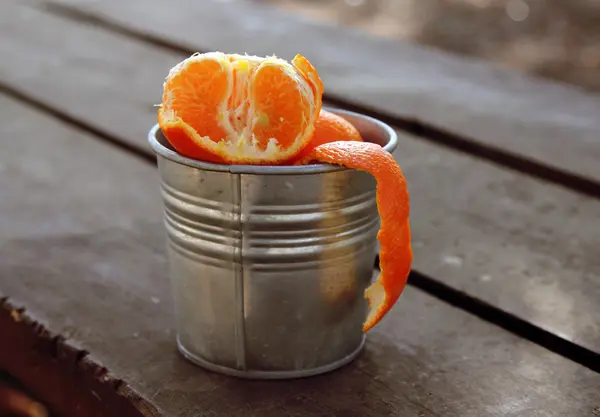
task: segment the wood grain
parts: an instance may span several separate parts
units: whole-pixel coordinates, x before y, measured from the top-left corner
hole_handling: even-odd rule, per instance
[[[597,35],[597,27],[594,23],[600,18],[600,8],[596,2],[587,0],[564,1],[560,0],[514,2],[478,0],[454,0],[450,1],[430,0],[375,0],[359,2],[349,2],[342,0],[259,0],[308,17],[358,29],[374,35],[404,40],[462,55],[470,56],[544,77],[599,91],[600,79],[597,44],[593,43]]]
[[[179,55],[144,46],[139,43],[84,24],[76,24],[41,12],[18,2],[3,2],[3,10],[11,11],[0,15],[0,52],[7,57],[0,65],[0,81],[20,89],[34,98],[49,103],[58,110],[74,118],[82,120],[101,131],[140,150],[151,151],[145,140],[149,129],[156,122],[156,104],[161,101],[162,84],[170,68],[183,58]]]
[[[500,149],[583,176],[599,180],[600,136],[600,96],[569,86],[545,81],[510,70],[492,67],[485,63],[398,41],[391,41],[366,36],[356,31],[300,18],[253,1],[210,1],[180,0],[173,2],[150,0],[83,2],[76,0],[54,0],[60,4],[65,4],[103,16],[128,28],[163,38],[188,47],[193,51],[220,50],[226,52],[244,52],[265,55],[275,54],[288,59],[301,52],[314,63],[324,81],[327,95],[405,119],[415,119],[496,149]]]
[[[596,255],[600,242],[600,205],[597,201],[419,140],[404,134],[395,155],[405,172],[409,183],[412,200],[411,218],[416,269],[574,342],[600,353],[600,315],[598,310],[600,266]],[[0,65],[0,78],[54,107],[145,151],[147,128],[157,120],[153,105],[158,99],[163,79],[169,68],[180,59],[180,55],[148,46],[88,25],[76,23],[8,2],[13,13],[0,16],[0,33],[12,42],[0,43],[0,53],[7,58]]]
[[[142,397],[125,382],[108,373],[107,369],[88,357],[88,352],[77,348],[60,336],[50,331],[41,323],[33,319],[23,307],[18,308],[5,298],[0,298],[0,328],[3,338],[0,347],[0,368],[11,373],[11,378],[5,379],[6,372],[0,372],[0,389],[12,387],[22,392],[36,402],[30,405],[29,417],[42,417],[47,415],[41,410],[49,410],[48,417],[79,417],[83,415],[91,417],[112,417],[116,415],[131,417],[158,417],[162,415],[153,404]],[[22,413],[9,413],[1,409],[9,403],[0,404],[1,415],[6,417],[16,415],[26,416]],[[5,399],[0,393],[0,403]],[[42,409],[35,404],[43,404]]]
[[[121,378],[169,415],[259,416],[365,416],[538,416],[588,415],[600,404],[599,375],[440,302],[410,287],[390,317],[370,334],[366,351],[358,360],[340,371],[314,378],[281,382],[242,381],[206,372],[184,361],[175,351],[172,308],[163,247],[164,241],[155,168],[114,150],[108,146],[17,103],[0,97],[0,121],[4,137],[19,137],[4,144],[0,159],[4,170],[0,180],[1,211],[8,214],[0,218],[3,240],[0,252],[0,288],[18,305],[26,305],[30,313],[79,347],[91,352],[90,358],[107,367],[111,375]]]

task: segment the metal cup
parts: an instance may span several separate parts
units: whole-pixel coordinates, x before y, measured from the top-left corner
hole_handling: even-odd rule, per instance
[[[170,281],[174,297],[178,348],[186,358],[207,369],[225,374],[250,378],[296,378],[328,372],[349,363],[360,353],[366,339],[361,329],[368,309],[363,293],[372,278],[379,220],[375,197],[376,181],[367,173],[324,164],[285,166],[220,165],[190,159],[175,153],[156,124],[149,132],[149,143],[157,155],[165,213]],[[340,110],[328,109],[353,123],[366,141],[378,143],[391,152],[396,147],[397,135],[388,125],[364,115]]]

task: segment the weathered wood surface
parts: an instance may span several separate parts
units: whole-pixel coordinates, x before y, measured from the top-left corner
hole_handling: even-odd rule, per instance
[[[24,308],[12,305],[4,296],[0,301],[0,330],[2,337],[0,344],[0,388],[2,388],[4,375],[8,374],[12,377],[8,384],[18,387],[23,387],[28,395],[43,404],[45,408],[52,411],[48,417],[112,417],[116,416],[137,417],[160,417],[161,414],[154,405],[140,395],[121,379],[109,375],[105,367],[90,359],[86,351],[73,346],[71,342],[48,330],[44,325],[32,318]],[[0,394],[0,414],[5,417],[17,415],[2,413],[2,406],[7,406]],[[20,384],[12,384],[13,380],[17,380]]]
[[[600,375],[410,288],[389,318],[371,333],[366,351],[356,362],[335,373],[308,379],[275,383],[238,380],[209,373],[186,362],[176,353],[172,320],[172,308],[163,247],[164,238],[155,168],[23,106],[0,96],[0,121],[4,138],[20,138],[3,142],[0,210],[8,214],[0,218],[3,240],[0,252],[0,288],[15,303],[23,303],[30,312],[81,347],[90,350],[93,357],[164,410],[168,415],[263,416],[329,416],[333,414],[352,416],[561,416],[590,415],[600,403]]]
[[[46,102],[68,115],[79,119],[139,149],[151,151],[145,139],[150,126],[156,122],[156,103],[160,103],[162,84],[169,68],[181,60],[181,56],[141,45],[137,42],[91,27],[47,15],[19,1],[4,0],[0,17],[0,52],[7,55],[0,65],[0,81],[19,88],[35,98]]]
[[[403,135],[396,155],[409,181],[412,200],[412,221],[415,257],[415,269],[489,302],[568,339],[600,352],[600,288],[597,283],[600,277],[597,249],[600,245],[600,206],[599,202],[431,144]],[[154,104],[159,100],[162,82],[169,68],[182,57],[104,31],[11,3],[6,4],[12,11],[0,17],[0,35],[11,42],[0,42],[0,54],[7,58],[0,63],[0,80],[12,83],[29,94],[55,107],[142,149],[147,149],[146,132],[156,119]]]
[[[600,4],[592,0],[497,1],[479,0],[454,0],[450,1],[430,0],[375,0],[356,2],[333,0],[308,1],[304,0],[258,0],[311,18],[353,27],[378,36],[405,40],[459,54],[474,57],[529,73],[569,83],[600,92],[599,58],[596,40],[598,32],[597,23],[600,18]]]
[[[163,249],[159,242],[144,242],[148,228],[160,227],[161,206],[157,188],[147,186],[157,181],[157,175],[150,167],[113,148],[70,129],[62,123],[39,114],[0,95],[1,120],[0,137],[0,296],[14,296],[24,302],[26,308],[43,321],[50,316],[60,319],[59,331],[65,337],[76,336],[83,346],[87,346],[86,335],[103,338],[115,327],[97,318],[109,316],[114,325],[124,318],[110,315],[121,289],[117,280],[124,272],[141,278],[137,292],[131,295],[125,308],[135,308],[134,297],[155,297],[154,289],[145,287],[143,272],[136,269],[136,264],[144,261],[137,252],[126,252],[124,246],[137,244],[151,257]],[[125,392],[125,386],[111,388],[100,369],[90,366],[76,350],[62,350],[58,341],[41,338],[36,342],[20,329],[13,329],[3,321],[4,311],[0,311],[0,359],[9,360],[0,364],[0,369],[5,367],[32,389],[63,416],[116,416],[116,410],[128,410],[127,416],[135,416],[131,409],[133,396],[127,393],[128,407],[115,391]],[[96,315],[89,315],[87,324],[82,326],[78,319],[89,302],[95,302]],[[119,256],[128,260],[129,268],[114,270],[114,258]],[[67,263],[77,258],[80,270],[62,267],[60,257]],[[58,357],[50,361],[44,359],[44,349]],[[25,349],[15,352],[10,350],[29,342]],[[114,343],[112,352],[119,356],[118,343]],[[110,400],[112,409],[106,411],[105,402]],[[12,318],[19,323],[23,320],[13,313]],[[13,372],[13,366],[21,368],[19,373]],[[113,282],[104,278],[112,273]],[[116,330],[112,340],[120,334]]]
[[[275,54],[288,58],[299,52],[307,56],[317,67],[326,85],[326,94],[404,118],[412,118],[467,137],[495,148],[499,148],[600,181],[598,165],[600,158],[600,97],[569,86],[550,83],[509,70],[495,69],[486,64],[400,42],[371,38],[352,30],[313,22],[253,1],[237,1],[233,2],[182,0],[167,2],[160,0],[107,0],[100,2],[83,2],[79,0],[53,0],[108,17],[111,21],[185,45],[191,49],[255,53],[260,55]]]

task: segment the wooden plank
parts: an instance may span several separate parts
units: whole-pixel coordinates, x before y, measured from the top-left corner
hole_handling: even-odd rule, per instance
[[[68,337],[71,333],[105,335],[111,327],[95,327],[93,316],[84,328],[78,326],[79,305],[95,301],[98,311],[111,311],[115,301],[109,291],[119,292],[119,278],[122,273],[136,274],[135,263],[144,261],[133,252],[120,254],[131,262],[127,269],[113,269],[113,256],[108,253],[127,244],[137,244],[150,253],[162,250],[159,241],[142,243],[148,228],[159,228],[162,212],[158,190],[148,185],[158,180],[153,168],[124,153],[115,152],[111,147],[91,139],[0,95],[0,105],[3,115],[0,119],[0,263],[0,296],[19,295],[11,291],[16,284],[39,318],[44,319],[48,313],[62,316],[61,332]],[[81,359],[85,356],[74,349],[61,350],[59,340],[48,338],[46,331],[34,324],[32,330],[40,336],[37,342],[29,341],[29,350],[12,351],[13,344],[28,339],[21,329],[11,329],[4,320],[4,300],[0,300],[0,363],[0,369],[6,369],[21,380],[59,415],[64,417],[84,415],[98,417],[121,415],[126,416],[157,416],[134,393],[128,392],[126,384],[112,385],[116,380],[106,378],[101,368]],[[72,269],[62,269],[56,256],[79,259],[80,266],[88,275]],[[136,296],[152,297],[155,292],[141,283]],[[51,360],[45,362],[40,359],[43,349],[50,352]],[[17,311],[10,315],[18,324],[24,320]],[[103,277],[110,272],[116,280],[110,282]],[[65,362],[73,366],[57,369],[57,364]],[[49,264],[40,259],[55,259]],[[22,254],[15,259],[15,251]],[[13,370],[21,364],[18,373]]]
[[[463,55],[471,56],[491,62],[548,78],[566,82],[592,90],[600,91],[600,74],[597,70],[597,59],[592,52],[597,29],[594,23],[600,16],[598,5],[592,1],[572,1],[552,0],[540,2],[513,3],[482,1],[474,4],[471,0],[454,0],[450,2],[434,0],[379,0],[354,3],[334,0],[316,1],[294,0],[258,0],[311,18],[333,22],[345,26],[353,27],[374,35],[395,39],[401,39]]]
[[[590,415],[600,403],[600,375],[410,288],[387,320],[370,333],[366,351],[357,361],[337,372],[314,378],[277,383],[238,380],[206,372],[184,361],[175,351],[171,300],[163,248],[164,239],[155,169],[19,104],[0,96],[2,136],[20,138],[4,144],[0,159],[5,172],[0,178],[1,219],[3,241],[0,253],[0,287],[13,301],[24,305],[52,329],[68,337],[74,344],[92,352],[92,357],[160,407],[167,415],[262,416],[328,416],[332,415],[371,416],[538,416]]]
[[[17,389],[22,387],[26,393],[52,412],[48,416],[59,417],[112,417],[116,416],[139,417],[162,417],[156,407],[133,390],[130,385],[108,373],[105,367],[90,359],[87,351],[74,347],[71,342],[50,331],[38,321],[34,320],[24,308],[14,306],[4,296],[0,301],[0,329],[2,336],[0,347],[0,366],[2,370],[0,377],[0,392],[5,382]],[[4,397],[0,401],[0,410],[8,405]],[[3,417],[13,416],[18,414],[3,412]],[[9,371],[11,378],[7,381],[4,377]]]
[[[590,349],[600,352],[600,316],[598,303],[600,288],[595,284],[600,276],[600,266],[595,255],[600,244],[599,224],[600,204],[596,201],[418,140],[405,134],[396,155],[407,175],[412,197],[412,221],[415,256],[415,269],[480,298]],[[145,133],[156,117],[152,104],[156,102],[162,80],[170,66],[181,57],[103,31],[9,3],[12,11],[1,17],[0,33],[12,42],[3,43],[0,52],[7,59],[0,63],[0,78],[12,82],[28,93],[111,134],[144,148]]]
[[[356,31],[311,21],[255,2],[235,2],[180,0],[175,4],[158,0],[83,2],[76,0],[53,0],[59,3],[73,6],[105,17],[129,28],[160,37],[193,49],[256,53],[260,55],[275,54],[288,58],[299,52],[305,55],[316,65],[326,85],[326,94],[405,119],[413,119],[463,136],[488,146],[523,155],[527,158],[599,181],[600,139],[600,95],[587,93],[577,88],[533,78],[511,70],[492,67],[488,64],[401,42],[368,37]]]
[[[7,55],[0,66],[0,80],[20,89],[35,99],[49,102],[69,116],[83,120],[91,126],[140,150],[151,151],[145,139],[150,126],[156,123],[156,103],[160,103],[163,82],[169,68],[181,60],[183,56],[146,47],[134,41],[91,27],[80,25],[51,16],[45,16],[39,11],[24,5],[19,1],[4,1],[2,8],[11,11],[0,15],[0,53]],[[78,36],[72,36],[71,28],[75,30]]]

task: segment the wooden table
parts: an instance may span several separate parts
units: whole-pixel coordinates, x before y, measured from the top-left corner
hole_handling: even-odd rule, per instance
[[[302,19],[251,1],[231,2],[180,0],[176,3],[154,0],[85,2],[73,0],[3,0],[0,17],[0,238],[0,367],[14,376],[61,416],[533,416],[599,416],[600,404],[600,97],[568,86],[554,84],[479,63]],[[162,83],[170,67],[196,50],[272,54],[289,58],[299,51],[315,63],[326,84],[325,102],[376,116],[397,127],[401,142],[395,155],[405,172],[411,190],[414,266],[409,286],[390,315],[370,333],[365,352],[354,363],[328,375],[293,381],[243,381],[207,372],[183,360],[175,349],[170,292],[166,274],[162,211],[154,156],[146,143],[146,133],[155,121]]]
[[[311,18],[349,26],[374,35],[394,39],[406,40],[430,47],[499,64],[557,81],[568,83],[595,91],[600,91],[600,45],[598,41],[598,21],[600,17],[600,3],[594,0],[351,0],[253,0],[270,4]]]

